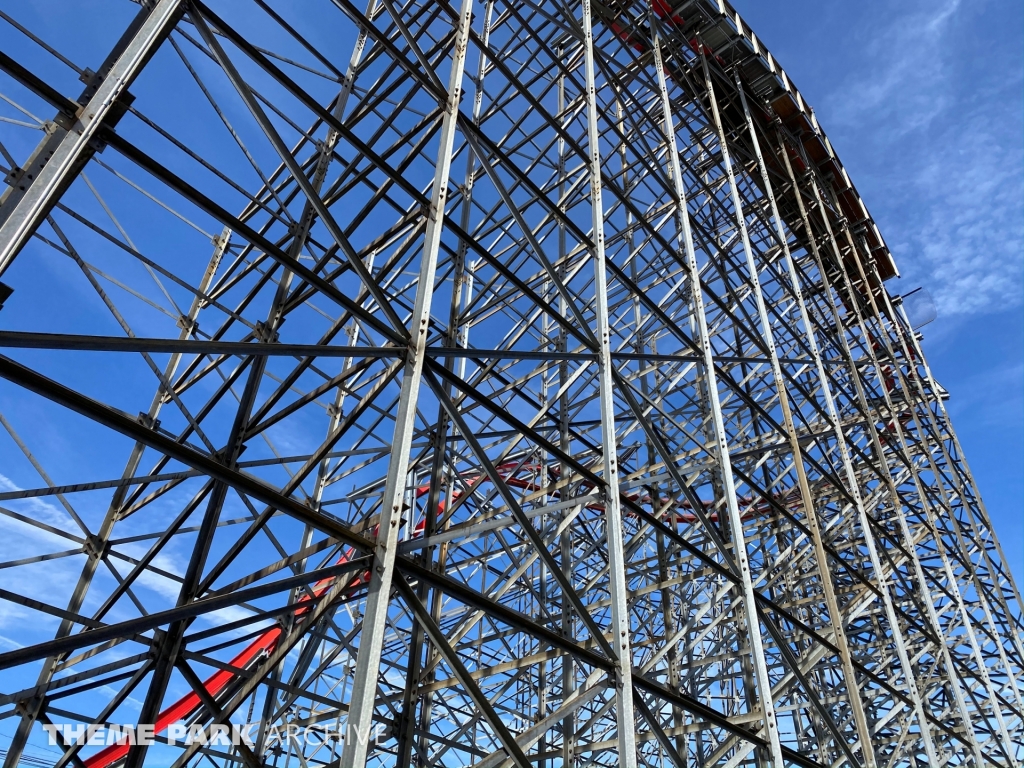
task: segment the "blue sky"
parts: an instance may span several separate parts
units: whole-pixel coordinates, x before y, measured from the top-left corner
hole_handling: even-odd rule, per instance
[[[866,0],[855,4],[814,0],[733,0],[735,6],[776,57],[812,106],[895,255],[903,277],[887,284],[891,292],[904,293],[923,285],[935,299],[939,319],[924,328],[924,350],[938,381],[952,393],[947,406],[1019,586],[1024,584],[1024,318],[1024,152],[1022,111],[1024,5],[1017,0]]]

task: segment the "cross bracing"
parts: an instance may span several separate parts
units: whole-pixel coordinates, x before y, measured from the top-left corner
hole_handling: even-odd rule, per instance
[[[107,0],[94,8],[60,3],[44,17],[15,5],[0,14],[0,148],[8,184],[0,200],[3,583],[0,712],[5,765],[232,765],[1019,766],[1024,754],[1024,650],[1020,599],[914,330],[884,282],[897,272],[884,240],[809,108],[776,62],[732,8],[717,2],[423,2]],[[155,745],[46,743],[43,725],[154,723]],[[166,743],[173,725],[252,724],[252,745]]]

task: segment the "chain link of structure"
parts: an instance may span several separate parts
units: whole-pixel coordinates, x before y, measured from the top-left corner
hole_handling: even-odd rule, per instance
[[[0,446],[0,721],[4,766],[255,766],[812,767],[1020,766],[1024,761],[1024,630],[1020,598],[910,320],[883,282],[897,274],[890,252],[809,107],[747,25],[723,0],[368,0],[146,0],[59,1],[0,10],[0,148],[7,184],[0,199]],[[155,743],[46,741],[53,725],[153,725]],[[182,725],[212,735],[217,725],[249,726],[250,744],[174,738]]]

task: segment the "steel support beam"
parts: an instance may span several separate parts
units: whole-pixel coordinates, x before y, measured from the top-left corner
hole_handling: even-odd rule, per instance
[[[582,0],[583,41],[585,54],[585,97],[587,113],[590,189],[590,200],[594,246],[590,255],[594,266],[594,286],[596,310],[596,334],[599,351],[599,381],[603,479],[605,484],[604,519],[609,567],[609,587],[612,615],[610,630],[610,642],[616,663],[614,684],[619,764],[625,768],[637,766],[630,638],[633,631],[627,600],[626,569],[619,491],[618,444],[616,435],[613,372],[611,361],[607,278],[605,264],[604,204],[602,195],[600,133],[595,76],[595,58],[590,0]]]
[[[402,375],[401,395],[396,416],[386,483],[383,496],[368,597],[363,619],[348,724],[357,733],[369,733],[376,708],[377,683],[383,639],[387,630],[390,596],[394,574],[400,520],[410,464],[410,456],[423,368],[433,290],[446,209],[451,163],[474,0],[463,0],[457,25],[453,31],[453,43],[447,99],[445,103],[429,212],[418,278],[415,303],[410,324],[411,341]],[[368,744],[357,739],[346,743],[341,759],[341,768],[361,768],[366,762]]]
[[[183,9],[183,0],[159,0],[153,6],[142,8],[133,24],[111,53],[112,65],[108,70],[99,74],[99,85],[77,113],[77,121],[63,128],[55,124],[54,133],[48,134],[36,152],[38,159],[30,164],[29,173],[0,199],[0,277],[5,272],[93,153],[102,139],[101,130],[109,116],[118,109],[118,101],[127,96],[127,90],[174,26]],[[62,136],[54,148],[56,136]]]

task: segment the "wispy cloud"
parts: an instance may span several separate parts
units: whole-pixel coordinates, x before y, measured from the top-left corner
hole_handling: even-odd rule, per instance
[[[52,596],[68,594],[75,583],[81,565],[79,556],[71,555],[42,562],[5,567],[0,572],[4,587],[15,594]],[[77,547],[74,541],[6,515],[0,515],[0,563],[19,561],[32,556],[72,550]],[[52,633],[59,621],[55,617],[39,613],[7,600],[0,600],[0,627],[14,637],[0,636],[0,644],[18,648],[28,635]],[[2,504],[6,508],[60,530],[67,530],[76,535],[82,534],[65,511],[39,498],[30,498]],[[0,491],[22,491],[20,486],[5,475],[0,474]]]
[[[60,529],[74,528],[73,533],[80,535],[82,531],[76,527],[68,514],[54,505],[37,497],[31,497],[27,499],[17,501],[13,506],[17,506],[20,512],[47,524]],[[0,491],[9,492],[25,490],[17,484],[4,474],[0,473]],[[54,535],[42,530],[32,528],[33,532],[47,539],[60,539]]]
[[[2,568],[0,572],[5,588],[18,594],[42,594],[51,605],[65,607],[82,571],[85,556],[80,554]],[[77,549],[74,541],[19,519],[0,514],[0,564]],[[172,544],[153,559],[152,566],[162,572],[146,569],[134,581],[133,590],[152,611],[171,607],[178,601],[181,584],[162,573],[182,575],[186,568],[188,554]],[[22,643],[41,639],[55,630],[59,619],[6,600],[0,600],[0,624],[10,636],[0,635],[0,646],[20,647]],[[42,498],[30,498],[6,502],[2,505],[28,518],[81,537],[83,533],[64,509]],[[109,594],[117,584],[105,567],[100,567],[92,581],[82,613],[88,616]],[[198,617],[199,621],[210,626],[225,625],[253,615],[250,610],[240,607],[227,607]],[[150,543],[128,542],[117,545],[116,551],[137,561],[146,555]],[[104,619],[114,621],[135,617],[137,611],[126,597]],[[145,525],[140,526],[134,517],[120,524],[117,535],[126,536],[149,531]],[[118,558],[107,558],[123,579],[132,570],[132,564]],[[0,491],[21,491],[23,487],[0,472]],[[232,630],[230,636],[240,636],[268,622],[262,621],[245,628]]]
[[[908,277],[927,284],[935,296],[940,316],[951,316],[998,311],[1020,304],[1022,296],[1022,249],[1024,245],[1024,214],[1021,203],[1021,179],[1024,172],[1019,152],[1016,157],[1001,152],[999,139],[979,120],[968,124],[969,145],[952,157],[937,158],[922,170],[914,185],[927,210],[915,223],[908,242],[901,249],[908,265]]]
[[[866,67],[843,85],[841,98],[830,98],[829,124],[843,128],[853,127],[863,131],[869,125],[887,127],[901,135],[926,124],[948,106],[951,94],[936,84],[950,76],[948,63],[941,53],[962,0],[948,0],[937,7],[908,8],[901,14],[891,14],[881,27],[872,26],[872,37],[861,41]],[[872,123],[864,124],[865,114],[874,115]]]
[[[998,50],[976,48],[965,41],[979,6],[953,0],[936,4],[920,0],[888,15],[870,39],[861,40],[864,65],[829,95],[820,111],[825,127],[838,142],[840,152],[880,224],[905,278],[894,290],[904,291],[922,284],[934,295],[940,316],[952,321],[957,317],[998,311],[1021,304],[1024,287],[1021,253],[1024,249],[1024,153],[1021,146],[1021,75],[1018,57],[1012,60]]]

